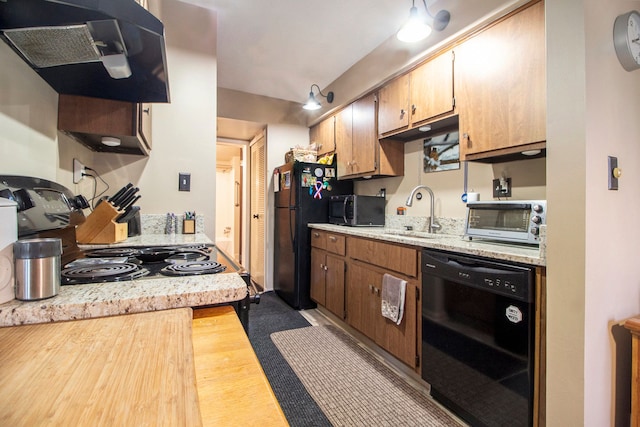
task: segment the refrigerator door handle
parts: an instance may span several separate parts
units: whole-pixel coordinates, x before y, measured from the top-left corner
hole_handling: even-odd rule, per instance
[[[290,238],[292,245],[292,251],[295,252],[295,239],[293,223],[292,218],[292,214],[295,220],[295,213],[296,209],[294,206],[290,206],[289,209],[289,224]]]

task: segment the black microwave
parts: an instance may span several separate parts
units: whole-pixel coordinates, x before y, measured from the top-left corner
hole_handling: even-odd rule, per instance
[[[334,224],[354,226],[385,226],[385,198],[375,196],[353,195],[338,195],[336,196],[331,196],[329,203],[329,223]]]

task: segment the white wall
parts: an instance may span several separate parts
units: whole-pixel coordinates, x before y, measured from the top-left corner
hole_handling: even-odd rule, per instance
[[[640,86],[639,71],[628,73],[618,64],[612,41],[612,27],[617,15],[640,8],[639,1],[602,2],[595,0],[566,0],[562,2],[547,2],[548,106],[547,198],[550,208],[548,219],[548,317],[547,426],[579,425],[592,426],[614,425],[614,402],[615,348],[610,329],[612,324],[640,312],[640,285],[634,268],[639,252],[640,230],[636,227],[640,196],[638,188],[640,173],[636,166],[640,160],[640,120]],[[624,172],[618,191],[607,191],[607,155],[617,156]]]
[[[3,42],[0,42],[0,174],[30,175],[56,181],[58,177],[57,113],[58,94],[42,79]]]

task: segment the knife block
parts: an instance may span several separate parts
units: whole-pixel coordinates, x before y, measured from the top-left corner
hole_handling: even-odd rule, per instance
[[[85,222],[77,226],[76,233],[77,242],[81,244],[107,244],[120,242],[126,240],[128,236],[128,227],[127,223],[116,223],[115,220],[121,213],[109,203],[103,200],[86,219]]]

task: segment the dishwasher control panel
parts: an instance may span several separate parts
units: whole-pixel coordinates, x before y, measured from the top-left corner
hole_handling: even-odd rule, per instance
[[[427,276],[439,278],[444,281],[449,280],[468,286],[507,296],[521,301],[530,302],[533,298],[533,268],[526,266],[444,252],[424,249],[422,255],[422,266],[423,282]]]

